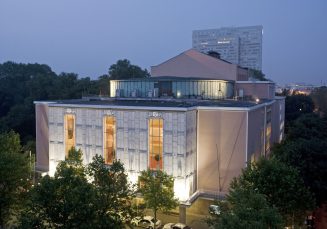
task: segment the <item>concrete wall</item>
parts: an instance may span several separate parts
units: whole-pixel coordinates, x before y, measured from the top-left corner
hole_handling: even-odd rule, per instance
[[[239,81],[235,82],[235,88],[237,96],[239,96],[239,92],[241,88],[243,91],[243,95],[246,96],[252,96],[255,100],[256,98],[263,99],[274,99],[275,95],[275,84],[271,82],[265,81],[247,81],[249,82],[243,81]]]
[[[49,136],[48,115],[48,104],[38,103],[39,104],[35,104],[36,124],[36,169],[39,170],[44,171],[48,171],[49,169]]]
[[[199,52],[191,49],[156,66],[151,67],[151,77],[164,76],[192,77],[199,77],[217,79],[233,80],[237,80],[237,65],[228,63],[224,61]]]
[[[237,81],[247,81],[249,77],[249,75],[248,70],[240,67],[237,67]]]
[[[228,191],[229,185],[232,179],[241,173],[241,169],[245,167],[246,163],[246,136],[247,132],[246,128],[247,124],[247,116],[245,111],[233,111],[211,110],[198,110],[198,147],[197,151],[198,155],[198,188],[207,191],[216,191],[221,190],[220,194]],[[218,158],[220,158],[220,188],[218,183],[219,181]]]

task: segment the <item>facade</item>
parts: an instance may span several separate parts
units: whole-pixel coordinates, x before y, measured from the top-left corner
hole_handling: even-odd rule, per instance
[[[143,79],[117,80],[110,81],[110,98],[85,98],[77,100],[49,101],[35,101],[36,113],[36,135],[37,169],[53,175],[59,161],[64,160],[69,149],[73,146],[82,150],[85,163],[89,163],[95,155],[102,155],[109,167],[114,160],[120,160],[124,165],[130,181],[136,184],[140,172],[149,168],[154,170],[160,169],[175,177],[174,189],[176,197],[185,203],[190,203],[199,195],[214,197],[225,194],[233,178],[239,175],[247,163],[269,154],[271,146],[283,139],[284,129],[284,97],[275,97],[273,92],[274,84],[269,82],[242,81],[219,79],[217,75],[221,73],[209,65],[218,63],[210,57],[206,66],[209,70],[198,72],[216,74],[217,78],[208,78],[202,75],[197,77],[169,76],[169,69],[182,73],[185,65],[181,59],[168,61],[157,66],[157,76]],[[208,55],[200,53],[200,60],[206,59]],[[228,73],[237,79],[237,73]],[[181,69],[176,68],[176,63],[180,63]],[[200,52],[192,50],[192,54]],[[164,77],[164,69],[168,69]]]
[[[217,29],[197,30],[193,31],[192,40],[193,48],[201,52],[208,53],[206,52],[213,51],[218,52],[221,56],[221,58],[235,64],[237,64],[243,67],[255,69],[260,70],[262,69],[262,42],[263,26],[248,26],[246,27],[224,27]]]

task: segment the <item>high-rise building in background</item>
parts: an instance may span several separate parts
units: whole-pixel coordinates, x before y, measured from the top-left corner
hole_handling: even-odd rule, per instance
[[[206,53],[210,51],[214,51],[219,53],[221,58],[232,63],[237,64],[241,66],[258,70],[262,70],[262,40],[263,28],[260,24],[259,26],[235,27],[224,27],[217,29],[197,30],[193,31],[192,40],[193,48],[201,52]]]

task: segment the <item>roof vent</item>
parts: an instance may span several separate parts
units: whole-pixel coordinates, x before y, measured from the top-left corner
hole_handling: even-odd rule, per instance
[[[220,59],[220,53],[219,53],[215,51],[211,51],[207,52],[208,55],[215,58]]]

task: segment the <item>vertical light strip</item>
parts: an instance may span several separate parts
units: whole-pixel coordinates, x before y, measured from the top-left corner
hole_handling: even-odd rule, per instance
[[[103,132],[104,136],[103,141],[104,139],[103,149],[104,153],[103,154],[105,162],[105,164],[112,164],[113,162],[116,158],[116,122],[115,117],[111,116],[105,116],[104,119],[103,123],[104,129],[103,127],[104,134]]]
[[[75,147],[75,115],[73,114],[65,114],[64,118],[65,126],[64,130],[65,132],[65,156],[67,159],[69,150],[73,147]]]
[[[163,151],[163,119],[158,119],[152,118],[150,119],[149,120],[149,168],[152,169],[162,169],[163,165],[163,155],[162,157]]]

